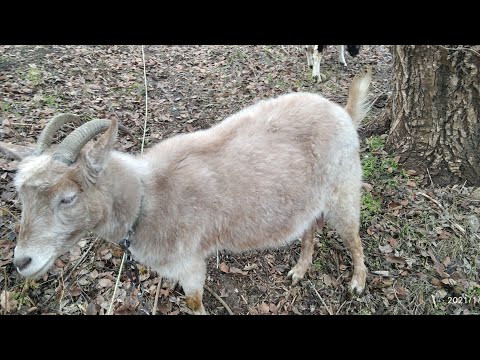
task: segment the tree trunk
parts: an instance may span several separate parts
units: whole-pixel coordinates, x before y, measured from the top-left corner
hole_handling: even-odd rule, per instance
[[[426,175],[428,169],[434,183],[441,185],[462,183],[466,180],[468,185],[480,185],[480,63],[479,46],[474,46],[468,49],[456,50],[448,50],[439,46],[392,46],[393,70],[393,94],[385,115],[390,121],[390,131],[386,146],[400,156],[400,163],[409,169],[414,169]]]

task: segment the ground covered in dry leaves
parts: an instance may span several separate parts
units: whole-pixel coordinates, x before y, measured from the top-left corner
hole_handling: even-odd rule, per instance
[[[300,241],[287,248],[238,254],[222,252],[208,259],[208,278],[206,284],[236,314],[457,314],[480,313],[480,224],[480,190],[460,185],[443,188],[422,185],[426,179],[398,165],[394,156],[384,151],[384,135],[362,139],[362,161],[366,186],[363,196],[361,233],[369,272],[365,295],[352,297],[347,290],[352,271],[351,258],[335,231],[327,227],[317,234],[314,261],[304,280],[294,287],[285,275],[299,257]],[[293,91],[319,92],[331,100],[345,104],[349,82],[364,64],[372,64],[374,72],[371,93],[376,102],[366,122],[374,121],[385,105],[390,87],[391,56],[384,46],[364,46],[359,56],[353,59],[347,55],[348,69],[338,64],[336,47],[329,47],[325,53],[321,68],[328,78],[321,85],[312,82],[302,46],[145,46],[148,87],[148,122],[145,147],[176,134],[206,128],[257,100]],[[145,94],[141,46],[0,46],[0,140],[16,143],[34,142],[48,119],[59,112],[74,112],[85,118],[119,118],[141,141],[145,109]],[[74,250],[60,257],[50,271],[40,279],[28,280],[20,277],[12,265],[13,251],[18,231],[20,208],[12,183],[16,162],[0,156],[0,313],[8,314],[105,314],[109,306],[123,253],[117,246],[91,235],[82,240]],[[130,279],[123,273],[114,305],[115,314],[152,314],[159,275],[140,265],[142,292],[130,291]],[[163,279],[158,296],[157,314],[189,314],[181,287]],[[212,314],[227,314],[227,308],[207,290],[204,297],[205,308]],[[132,153],[139,153],[141,144],[121,136],[117,148]]]

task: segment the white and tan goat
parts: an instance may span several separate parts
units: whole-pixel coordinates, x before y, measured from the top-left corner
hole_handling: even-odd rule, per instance
[[[152,147],[142,156],[132,156],[112,150],[118,131],[117,121],[93,120],[77,128],[54,150],[49,147],[53,136],[64,122],[80,120],[74,115],[59,115],[49,122],[40,137],[35,149],[0,142],[0,149],[21,159],[14,182],[22,204],[21,225],[13,261],[21,275],[35,277],[44,274],[52,265],[57,257],[71,248],[88,229],[117,244],[133,229],[130,250],[137,261],[150,266],[162,276],[178,280],[184,289],[188,306],[196,313],[205,313],[202,298],[206,272],[205,257],[218,249],[235,252],[283,246],[302,236],[301,254],[298,262],[288,273],[296,283],[303,278],[312,259],[315,229],[326,220],[336,229],[352,253],[354,268],[350,288],[360,293],[364,290],[366,275],[362,245],[359,233],[361,171],[357,125],[366,114],[365,101],[372,74],[368,71],[354,79],[350,89],[347,106],[343,108],[319,95],[307,93],[294,93],[259,102],[231,116],[209,129],[175,136]],[[104,134],[95,142],[88,141],[105,130]]]

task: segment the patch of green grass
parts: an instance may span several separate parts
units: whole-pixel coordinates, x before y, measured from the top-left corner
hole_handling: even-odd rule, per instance
[[[374,152],[378,151],[383,150],[385,145],[384,140],[382,137],[378,136],[373,136],[366,140],[366,142],[369,147],[370,152]]]
[[[145,87],[143,83],[135,83],[129,86],[129,93],[132,94],[136,94],[141,96],[145,96]]]
[[[43,71],[36,66],[37,65],[31,64],[29,69],[26,75],[25,74],[25,79],[32,83],[32,85],[37,86],[43,83]]]
[[[404,223],[400,230],[400,235],[402,239],[414,239],[416,234],[414,228],[407,223]]]
[[[242,62],[244,62],[246,58],[246,54],[241,50],[240,49],[236,49],[227,56],[227,59],[229,63],[234,64],[238,62],[244,63]]]
[[[393,171],[399,170],[398,169],[398,164],[395,159],[391,158],[387,158],[383,160],[382,167],[388,169],[386,170],[390,169]]]
[[[396,187],[398,178],[408,179],[406,172],[402,169],[399,169],[399,165],[393,157],[387,155],[383,152],[385,144],[383,137],[377,136],[373,136],[366,140],[367,150],[362,157],[361,161],[363,173],[363,177],[366,182],[370,181],[384,184],[389,187]]]
[[[301,90],[303,88],[304,82],[303,80],[299,78],[299,80],[298,78],[295,82],[295,88],[298,88],[296,89]]]
[[[470,297],[475,297],[477,300],[477,304],[480,298],[480,287],[472,287],[467,291],[467,295]],[[473,300],[472,301],[473,303]]]
[[[33,306],[35,305],[34,303],[29,296],[29,290],[38,288],[38,284],[34,280],[28,279],[24,279],[24,283],[18,291],[16,291],[12,289],[13,295],[13,299],[17,301],[18,305],[16,306],[19,307],[23,305]]]
[[[386,186],[390,188],[394,188],[397,187],[398,184],[395,178],[391,178],[386,181]]]
[[[304,78],[303,79],[305,82],[312,83],[313,79],[312,81],[312,68],[311,70],[308,66],[307,68],[307,70],[304,74]]]
[[[362,161],[361,161],[363,173],[363,177],[366,181],[371,180],[376,177],[377,173],[380,169],[380,164],[379,158],[371,154],[366,154]]]
[[[6,57],[2,56],[0,56],[0,67],[4,66],[4,65],[9,63],[9,61]]]
[[[370,193],[362,193],[362,198],[361,215],[362,223],[367,224],[371,222],[380,212],[381,208],[381,202]]]
[[[447,315],[446,311],[444,309],[440,308],[435,308],[431,310],[430,314],[435,315]]]
[[[286,91],[288,87],[288,83],[282,78],[280,77],[276,80],[275,85],[275,86],[282,90],[282,91]]]
[[[372,315],[372,313],[370,309],[366,307],[365,307],[358,309],[358,314],[361,315]]]
[[[2,110],[2,112],[7,113],[9,113],[10,112],[12,108],[12,104],[8,102],[2,101],[0,102],[0,106]]]
[[[323,264],[322,260],[318,259],[313,262],[314,267],[320,272],[324,272],[325,269]]]
[[[58,102],[57,98],[53,95],[44,95],[42,98],[42,102],[43,102],[50,107],[55,107],[57,106]]]

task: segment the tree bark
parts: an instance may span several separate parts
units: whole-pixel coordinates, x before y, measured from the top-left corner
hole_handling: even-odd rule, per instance
[[[480,59],[480,46],[451,50],[436,46],[392,46],[393,72],[393,92],[385,116],[391,121],[387,147],[401,157],[399,162],[409,169],[414,169],[426,175],[428,169],[434,183],[442,185],[466,182],[470,185],[480,185]],[[446,46],[453,49],[457,46]]]

